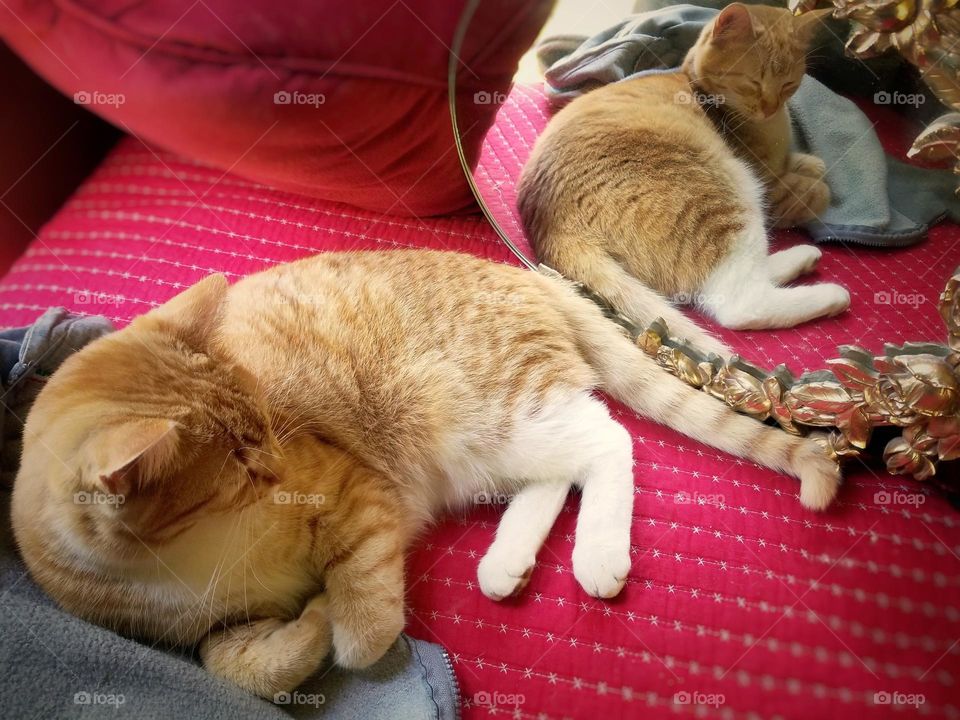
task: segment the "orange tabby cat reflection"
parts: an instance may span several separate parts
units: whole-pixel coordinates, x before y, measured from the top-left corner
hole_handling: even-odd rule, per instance
[[[767,224],[785,228],[815,220],[831,202],[824,163],[814,156],[790,151],[791,127],[785,103],[798,88],[805,71],[807,46],[827,9],[796,17],[784,9],[735,3],[726,7],[706,26],[678,72],[649,75],[601,87],[574,100],[551,120],[527,163],[518,188],[518,204],[525,228],[542,262],[599,293],[643,327],[658,317],[649,313],[656,296],[694,304],[726,327],[738,329],[782,328],[842,312],[849,306],[849,292],[838,284],[785,285],[815,268],[822,252],[810,244],[768,254]],[[671,307],[663,316],[674,334],[695,341],[697,334],[684,314]],[[714,346],[693,344],[703,351],[715,351]]]

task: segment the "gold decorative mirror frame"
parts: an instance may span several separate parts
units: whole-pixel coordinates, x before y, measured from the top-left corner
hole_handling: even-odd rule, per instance
[[[902,346],[886,345],[882,356],[875,356],[856,346],[839,346],[839,357],[826,362],[829,369],[805,374],[795,380],[784,364],[768,373],[736,356],[726,363],[714,356],[706,358],[672,336],[664,325],[657,322],[636,336],[638,345],[664,369],[735,408],[760,420],[772,420],[788,433],[801,433],[810,428],[833,428],[826,441],[837,460],[861,456],[877,427],[903,428],[901,434],[888,442],[882,454],[888,471],[894,474],[911,474],[918,480],[927,480],[935,474],[938,462],[960,459],[960,270],[959,266],[940,295],[939,312],[947,327],[947,344],[909,343]]]
[[[960,111],[960,0],[831,0],[834,7],[833,18],[851,20],[851,31],[845,46],[847,54],[866,60],[894,50],[918,69],[922,79],[945,106]],[[933,123],[916,138],[907,156],[935,164],[952,164],[955,173],[960,174],[960,112],[946,114]],[[788,7],[797,15],[817,8],[820,0],[789,0]]]

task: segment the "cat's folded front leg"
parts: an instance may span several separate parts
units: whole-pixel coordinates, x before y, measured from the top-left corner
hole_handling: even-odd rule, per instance
[[[793,227],[819,217],[829,206],[831,198],[829,187],[824,179],[827,170],[823,161],[815,156],[799,153],[792,153],[788,160],[786,171],[774,180],[770,194],[771,218],[775,227],[782,228]]]
[[[816,179],[823,179],[827,171],[826,163],[820,158],[816,156],[804,153],[791,153],[787,162],[787,168],[790,173],[807,176]]]
[[[817,218],[829,207],[831,198],[829,187],[822,179],[795,173],[788,173],[778,179],[779,187],[772,197],[771,217],[775,227],[780,228],[794,227]]]
[[[270,618],[230,627],[210,634],[200,645],[200,655],[204,665],[212,674],[222,677],[259,696],[273,700],[277,694],[292,691],[317,670],[331,648],[331,629],[327,609],[327,598],[321,595],[312,599],[296,619],[286,621],[279,618]]]
[[[368,667],[381,658],[394,643],[405,625],[404,606],[404,554],[405,544],[399,525],[384,520],[359,532],[349,548],[331,563],[325,573],[326,588],[330,603],[335,662],[343,668],[358,669]]]

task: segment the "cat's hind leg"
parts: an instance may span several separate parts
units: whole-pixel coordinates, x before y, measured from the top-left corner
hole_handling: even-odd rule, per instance
[[[630,566],[630,532],[633,502],[632,441],[626,430],[611,418],[605,405],[586,390],[548,405],[534,416],[519,422],[515,436],[495,463],[493,475],[524,478],[525,487],[515,498],[505,514],[495,540],[480,566],[478,574],[484,594],[496,599],[516,591],[522,584],[549,529],[562,507],[570,483],[582,487],[581,504],[577,523],[573,556],[574,575],[585,591],[596,597],[613,597],[623,588]]]
[[[712,304],[708,295],[704,306],[723,326],[738,330],[788,328],[817,318],[837,315],[849,307],[850,299],[849,292],[839,285],[827,283],[790,287],[777,287],[764,278],[751,283],[732,296],[720,303]]]
[[[821,250],[813,245],[799,245],[771,254],[767,259],[767,269],[770,280],[776,285],[782,285],[788,283],[801,275],[811,272],[815,269],[822,256]]]

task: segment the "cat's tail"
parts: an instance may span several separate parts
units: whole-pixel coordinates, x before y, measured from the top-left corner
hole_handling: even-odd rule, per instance
[[[687,340],[692,347],[704,353],[713,353],[728,359],[734,352],[712,334],[692,321],[680,310],[658,293],[645,285],[633,276],[600,245],[586,241],[576,242],[551,242],[550,247],[555,251],[564,248],[569,248],[553,267],[570,279],[579,281],[603,297],[619,311],[641,327],[645,327],[658,318],[664,319],[672,337]],[[548,257],[544,259],[549,266],[553,258]]]
[[[690,386],[660,367],[631,341],[623,330],[604,316],[596,304],[583,297],[569,284],[554,280],[557,285],[564,285],[559,304],[575,331],[585,358],[600,375],[603,389],[641,415],[672,428],[698,441],[800,479],[800,501],[806,508],[824,510],[835,497],[840,483],[839,467],[815,438],[795,436],[736,412],[724,403]]]

